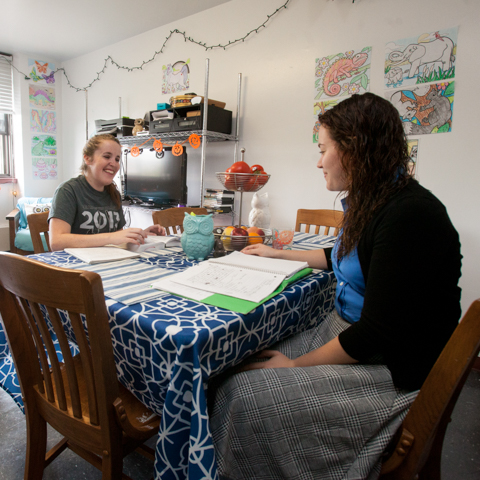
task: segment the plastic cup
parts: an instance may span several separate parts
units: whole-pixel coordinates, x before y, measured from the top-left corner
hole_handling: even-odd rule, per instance
[[[280,250],[291,250],[293,242],[294,236],[294,227],[287,227],[283,228],[272,228],[272,248]]]

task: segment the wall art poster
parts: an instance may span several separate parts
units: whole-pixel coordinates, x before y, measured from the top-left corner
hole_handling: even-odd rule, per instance
[[[423,85],[414,88],[398,90],[394,92],[386,91],[385,96],[397,109],[403,122],[404,130],[407,135],[414,135],[440,133],[450,132],[452,128],[452,116],[454,100],[454,86],[455,82],[445,82],[443,83]]]
[[[43,110],[31,109],[30,114],[30,128],[32,132],[49,133],[56,133],[56,113],[53,111]]]
[[[38,108],[51,110],[55,110],[55,88],[42,85],[29,84],[29,100],[31,108]]]
[[[371,53],[372,47],[366,47],[361,50],[352,50],[316,59],[315,74],[315,82],[314,101],[329,100],[369,91],[370,79]]]
[[[416,179],[418,168],[418,149],[419,139],[413,139],[408,141],[408,151],[410,158],[408,166],[409,173]]]
[[[332,108],[343,100],[350,97],[344,97],[336,99],[318,102],[314,102],[313,111],[314,116],[313,139],[313,143],[318,144],[318,132],[320,127],[320,123],[318,117],[324,114],[328,110]]]
[[[34,179],[45,180],[51,180],[56,178],[58,174],[57,169],[57,158],[44,158],[32,157],[32,171]]]
[[[54,71],[55,73],[55,65],[50,62],[46,62],[30,59],[29,58],[28,62],[30,73],[29,72],[30,79],[36,82],[44,83],[49,84],[54,84],[55,82]]]
[[[173,64],[163,65],[162,68],[163,72],[162,94],[169,94],[181,91],[184,91],[188,89],[190,84],[189,81],[189,64],[190,58],[186,61],[178,61]]]
[[[437,82],[454,78],[457,46],[457,37],[458,27],[423,33],[418,36],[386,43],[385,62],[385,85],[388,89],[433,82]]]
[[[51,157],[57,155],[57,146],[55,137],[48,135],[36,135],[32,137],[31,152],[32,156],[36,156]]]

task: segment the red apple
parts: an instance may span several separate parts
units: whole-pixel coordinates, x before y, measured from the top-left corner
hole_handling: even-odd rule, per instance
[[[259,236],[265,236],[265,234],[263,230],[258,227],[254,226],[247,228],[247,232],[252,233],[254,233]]]
[[[247,244],[248,237],[248,233],[247,230],[241,227],[237,227],[232,230],[231,234],[232,238],[232,246],[234,250],[240,250],[244,248]]]

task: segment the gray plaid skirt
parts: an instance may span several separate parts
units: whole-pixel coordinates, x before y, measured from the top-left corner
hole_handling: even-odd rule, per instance
[[[418,391],[408,392],[397,389],[393,384],[390,372],[386,366],[379,364],[356,364],[352,365],[326,365],[298,368],[263,369],[237,373],[231,373],[212,379],[208,389],[211,427],[221,480],[245,480],[376,479],[379,475],[383,453],[405,416]],[[278,343],[272,348],[280,351],[290,358],[295,358],[319,347],[335,337],[349,325],[334,310],[321,325]]]

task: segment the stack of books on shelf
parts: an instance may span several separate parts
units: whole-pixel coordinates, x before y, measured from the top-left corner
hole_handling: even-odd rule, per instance
[[[203,206],[211,213],[231,213],[234,208],[235,192],[227,190],[219,189],[206,188],[205,191]]]

